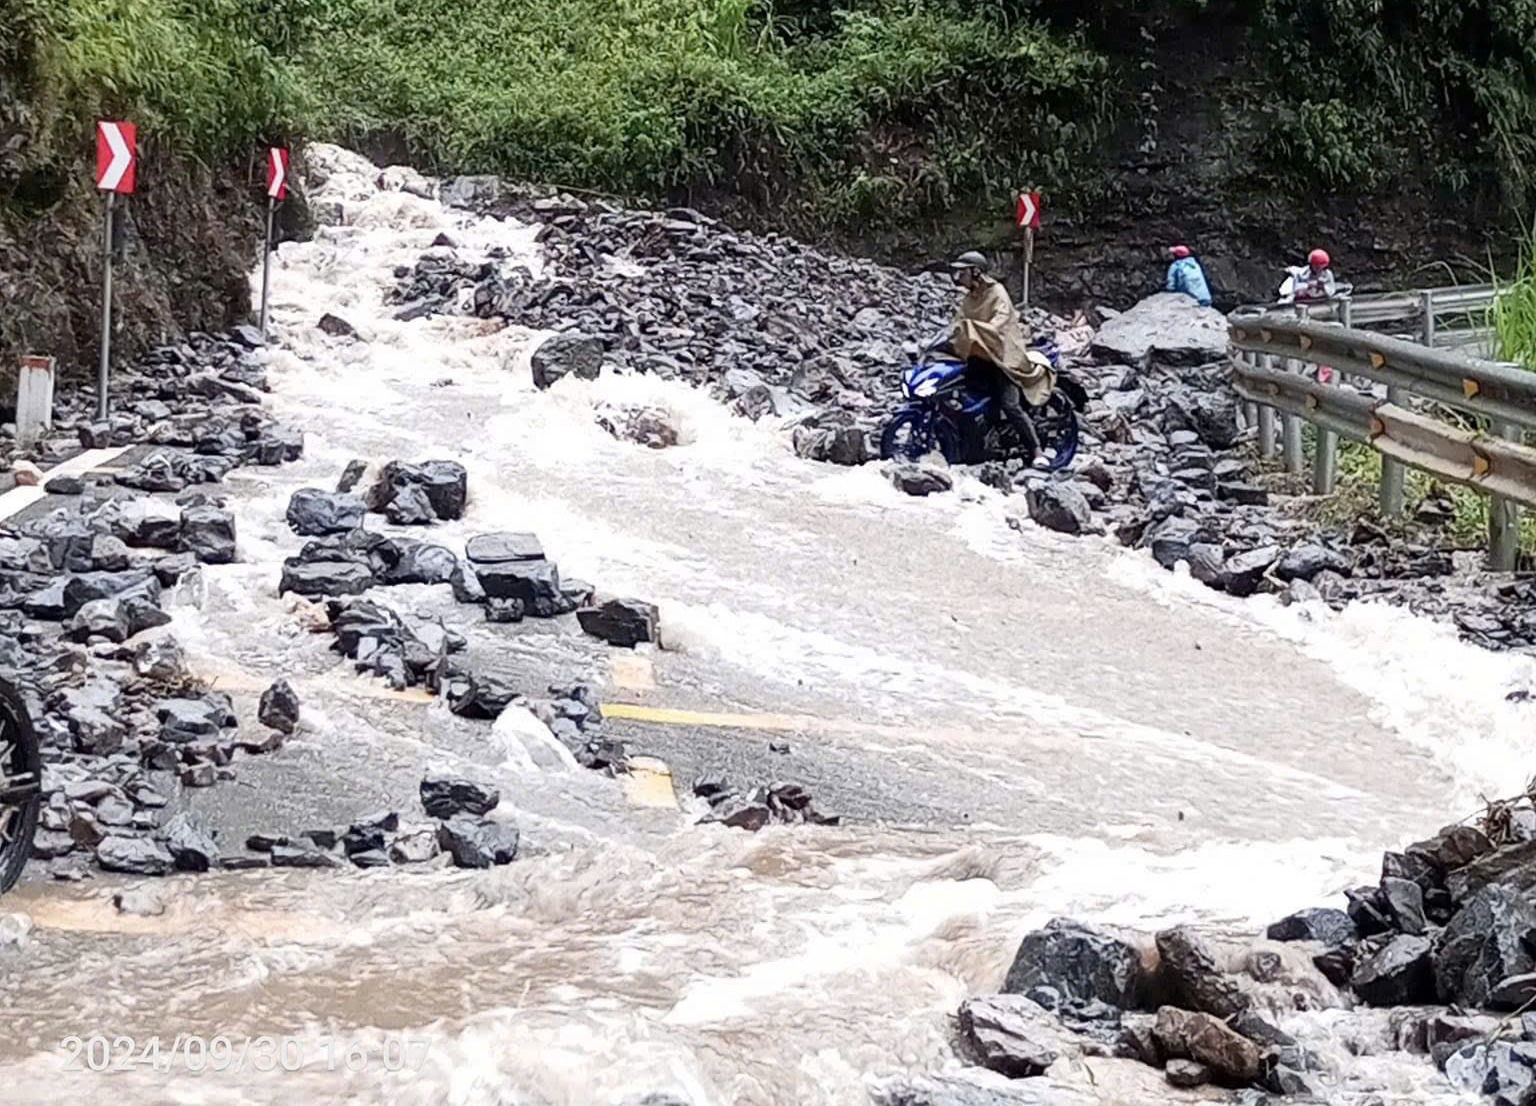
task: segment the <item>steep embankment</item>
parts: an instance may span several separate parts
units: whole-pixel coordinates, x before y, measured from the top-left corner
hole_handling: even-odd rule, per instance
[[[1511,234],[1533,191],[1536,49],[1523,9],[1489,0],[1380,4],[1326,0],[1113,0],[1090,11],[1052,0],[849,0],[837,9],[807,0],[553,0],[534,6],[515,0],[277,0],[257,7],[237,0],[9,0],[0,18],[0,363],[28,349],[57,353],[67,368],[88,368],[96,350],[99,201],[88,186],[92,121],[117,116],[140,123],[146,162],[125,222],[119,349],[126,355],[175,328],[220,325],[249,310],[242,274],[259,241],[259,149],[272,140],[331,137],[442,173],[482,172],[636,199],[682,201],[755,228],[771,227],[904,261],[930,258],[966,245],[1007,247],[1011,194],[1025,182],[1046,191],[1048,214],[1038,256],[1038,295],[1058,307],[1099,300],[1122,306],[1154,285],[1159,245],[1186,239],[1207,259],[1221,302],[1267,295],[1278,265],[1323,242],[1357,284],[1472,276]]]
[[[189,330],[220,328],[250,313],[247,269],[260,244],[260,143],[283,133],[289,115],[282,55],[261,43],[261,29],[234,4],[175,5],[154,0],[116,0],[108,4],[70,0],[12,0],[0,9],[0,305],[0,413],[12,400],[6,377],[22,352],[53,354],[66,374],[93,366],[99,342],[102,200],[91,185],[94,120],[125,118],[139,123],[141,156],[138,192],[120,204],[114,350],[127,361],[155,342]],[[292,234],[303,220],[301,205],[289,205],[284,230]]]

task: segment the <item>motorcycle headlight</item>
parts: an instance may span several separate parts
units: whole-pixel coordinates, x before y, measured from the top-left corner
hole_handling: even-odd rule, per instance
[[[919,383],[913,390],[914,395],[920,398],[926,398],[934,395],[938,387],[937,381],[930,378]]]

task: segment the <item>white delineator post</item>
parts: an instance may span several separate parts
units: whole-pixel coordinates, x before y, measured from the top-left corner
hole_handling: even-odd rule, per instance
[[[54,358],[46,356],[28,355],[22,358],[18,379],[16,422],[18,444],[24,449],[29,448],[39,440],[45,431],[52,429],[52,417],[55,365]]]

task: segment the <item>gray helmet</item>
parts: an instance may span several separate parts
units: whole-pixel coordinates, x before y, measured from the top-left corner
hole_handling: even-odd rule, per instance
[[[951,270],[959,271],[969,269],[984,273],[988,271],[988,263],[984,255],[977,251],[968,251],[958,256],[950,266]]]

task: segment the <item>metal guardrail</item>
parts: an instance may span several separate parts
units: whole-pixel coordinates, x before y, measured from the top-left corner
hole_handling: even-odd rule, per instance
[[[1355,327],[1378,327],[1396,323],[1411,324],[1411,338],[1431,347],[1464,349],[1481,354],[1491,352],[1492,329],[1483,321],[1497,298],[1498,289],[1491,283],[1383,293],[1366,293],[1317,302],[1242,306],[1232,313],[1234,318],[1277,317],[1336,322]]]
[[[1231,319],[1230,338],[1239,355],[1234,368],[1234,387],[1255,408],[1261,457],[1275,456],[1275,411],[1282,415],[1281,440],[1286,466],[1295,474],[1303,470],[1301,422],[1310,422],[1319,429],[1314,465],[1314,492],[1331,495],[1335,485],[1337,438],[1343,437],[1371,445],[1384,456],[1380,498],[1383,515],[1398,516],[1403,511],[1403,473],[1406,465],[1493,496],[1490,512],[1490,561],[1495,570],[1513,570],[1518,555],[1518,504],[1536,508],[1536,450],[1524,445],[1525,433],[1536,430],[1536,375],[1518,366],[1479,360],[1390,336],[1338,325],[1267,315]],[[1308,379],[1291,370],[1305,363],[1386,385],[1384,398]],[[1463,412],[1487,423],[1488,431],[1472,432],[1415,409],[1412,398]]]

